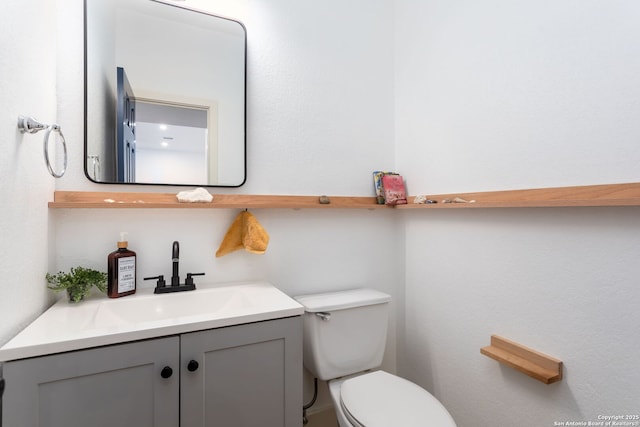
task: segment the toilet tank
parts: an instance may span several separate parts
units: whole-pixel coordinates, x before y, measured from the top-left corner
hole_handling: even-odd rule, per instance
[[[332,379],[378,367],[380,366],[384,353],[386,341],[390,295],[375,290],[362,288],[343,291],[299,296],[294,298],[305,307],[303,327],[303,352],[304,366],[318,378],[322,380]]]

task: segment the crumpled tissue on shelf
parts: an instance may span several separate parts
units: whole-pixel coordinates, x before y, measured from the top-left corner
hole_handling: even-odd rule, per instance
[[[200,202],[205,203],[211,202],[213,200],[213,196],[204,188],[200,187],[193,190],[183,191],[177,193],[177,198],[179,202],[184,203],[196,203]]]
[[[232,252],[243,248],[249,252],[256,254],[265,254],[269,240],[269,235],[254,216],[249,212],[245,210],[240,213],[233,222],[226,233],[220,246],[216,253],[216,257],[220,257]]]

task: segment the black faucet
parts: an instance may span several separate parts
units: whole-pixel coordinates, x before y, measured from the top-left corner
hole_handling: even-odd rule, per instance
[[[201,276],[206,274],[204,273],[187,273],[187,278],[184,284],[180,284],[179,269],[179,242],[174,240],[172,247],[172,269],[171,286],[166,286],[166,282],[164,279],[164,275],[143,278],[145,280],[158,279],[154,293],[166,293],[184,291],[195,290],[196,288],[193,278],[193,276]]]
[[[172,269],[171,286],[180,286],[179,269],[179,242],[174,240],[172,248]]]

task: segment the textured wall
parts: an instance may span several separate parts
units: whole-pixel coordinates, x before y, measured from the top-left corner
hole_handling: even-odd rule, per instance
[[[49,265],[50,234],[53,230],[48,218],[46,204],[52,194],[54,185],[43,161],[42,132],[36,135],[21,135],[17,128],[17,115],[31,115],[47,123],[56,121],[56,72],[55,3],[45,0],[30,0],[22,2],[9,2],[3,5],[3,11],[0,17],[0,143],[0,197],[2,204],[0,215],[0,235],[3,241],[0,250],[0,344],[4,343],[42,311],[50,301],[44,278]],[[38,47],[37,53],[31,46]]]
[[[242,21],[248,30],[248,177],[246,185],[238,189],[215,189],[211,192],[262,194],[373,195],[372,170],[394,167],[392,70],[391,7],[387,0],[344,2],[299,2],[263,0],[250,3],[250,7],[221,11]],[[56,268],[67,268],[79,263],[99,267],[105,265],[107,253],[114,250],[119,231],[129,231],[129,244],[138,254],[140,261],[138,275],[140,286],[153,286],[140,281],[143,276],[170,274],[170,250],[173,239],[181,241],[181,272],[206,271],[205,281],[216,283],[266,278],[291,295],[367,285],[390,293],[400,302],[403,283],[401,229],[389,211],[322,211],[285,209],[252,211],[272,236],[267,253],[263,257],[239,251],[218,259],[213,255],[238,210],[189,211],[173,210],[136,211],[64,210],[52,212],[57,229],[55,257]],[[60,31],[60,41],[67,49],[59,55],[66,68],[59,80],[60,113],[68,127],[72,165],[66,177],[56,182],[58,190],[109,191],[177,191],[182,188],[94,185],[83,176],[82,47],[82,1],[60,3],[64,24]],[[391,328],[386,366],[395,369],[395,322]]]
[[[553,425],[554,421],[597,421],[597,416],[615,413],[635,413],[637,406],[639,374],[636,355],[640,349],[637,332],[640,319],[636,308],[640,302],[637,286],[640,227],[637,220],[640,209],[635,208],[535,209],[411,212],[407,216],[407,277],[406,332],[403,357],[399,358],[400,371],[435,393],[450,410],[460,426],[503,426],[520,425],[534,427]],[[563,360],[565,370],[562,382],[545,385],[481,355],[478,350],[489,343],[491,334],[498,334]]]
[[[233,7],[221,11],[243,22],[247,28],[248,38],[247,114],[248,178],[245,187],[228,190],[235,193],[367,195],[372,194],[371,171],[378,169],[392,169],[394,164],[393,121],[393,63],[389,61],[392,56],[392,5],[388,0],[340,2],[300,2],[259,0],[246,3],[246,8]],[[67,49],[60,55],[66,68],[60,90],[64,91],[64,108],[59,113],[64,116],[73,135],[73,166],[65,178],[57,182],[57,189],[91,190],[107,190],[108,186],[93,185],[84,178],[82,171],[82,34],[82,12],[81,1],[60,4],[66,22],[61,31],[61,42]],[[114,187],[121,191],[128,191],[126,187]]]
[[[639,207],[625,208],[578,208],[403,212],[406,226],[406,334],[399,361],[400,372],[433,391],[450,410],[460,427],[518,426],[539,427],[567,421],[598,421],[598,415],[637,413],[640,377],[635,356],[640,351],[637,276],[640,238]],[[396,13],[396,66],[397,168],[407,176],[412,194],[638,181],[640,121],[640,32],[637,25],[640,14],[638,2],[440,1],[417,2],[400,1]],[[479,354],[494,332],[565,361],[565,379],[547,386]]]
[[[637,164],[640,159],[640,146],[637,142],[640,127],[639,42],[637,20],[640,15],[640,4],[631,0],[601,1],[456,1],[431,0],[423,2],[398,1],[396,12],[396,109],[397,125],[398,167],[410,171],[411,192],[449,192],[627,182],[638,181]]]
[[[44,13],[32,32],[21,12],[35,6],[51,7],[47,1],[22,2],[2,15],[2,113],[2,195],[6,205],[2,215],[2,259],[2,342],[47,304],[43,273],[80,264],[100,267],[122,229],[130,232],[129,240],[141,257],[140,276],[168,271],[168,251],[174,238],[183,243],[183,271],[206,271],[208,280],[219,282],[262,278],[273,281],[291,295],[364,283],[393,294],[398,314],[403,314],[406,273],[406,316],[396,320],[402,335],[398,370],[435,393],[451,411],[460,426],[547,426],[556,421],[589,420],[600,414],[637,411],[638,373],[632,357],[638,353],[638,294],[635,285],[639,233],[636,208],[533,209],[419,212],[258,210],[254,212],[273,236],[265,256],[236,253],[216,260],[212,255],[236,211],[48,211],[45,206],[54,186],[41,163],[40,144],[22,146],[13,117],[25,111],[45,118],[57,112],[70,148],[70,171],[54,185],[61,190],[146,191],[150,188],[93,185],[83,177],[82,1],[60,2],[56,84],[54,46]],[[637,180],[638,92],[638,6],[633,2],[424,2],[398,1],[302,2],[256,0],[235,3],[233,13],[247,25],[249,36],[248,112],[249,178],[246,186],[232,192],[308,194],[370,194],[370,170],[398,168],[408,179],[410,193],[464,191]],[[565,380],[550,386],[542,385],[479,354],[492,333],[499,333],[565,360]],[[32,104],[22,85],[31,75],[44,90],[46,100]],[[22,47],[23,37],[46,40],[44,53],[31,58]],[[387,366],[393,368],[395,337],[392,330]]]

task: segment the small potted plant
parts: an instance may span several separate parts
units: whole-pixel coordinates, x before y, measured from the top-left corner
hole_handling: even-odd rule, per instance
[[[58,292],[66,290],[70,301],[75,303],[79,302],[90,293],[92,287],[94,286],[102,292],[106,292],[107,283],[107,274],[96,270],[80,267],[70,268],[69,273],[61,272],[54,275],[47,273],[46,278],[48,284],[48,288]]]

